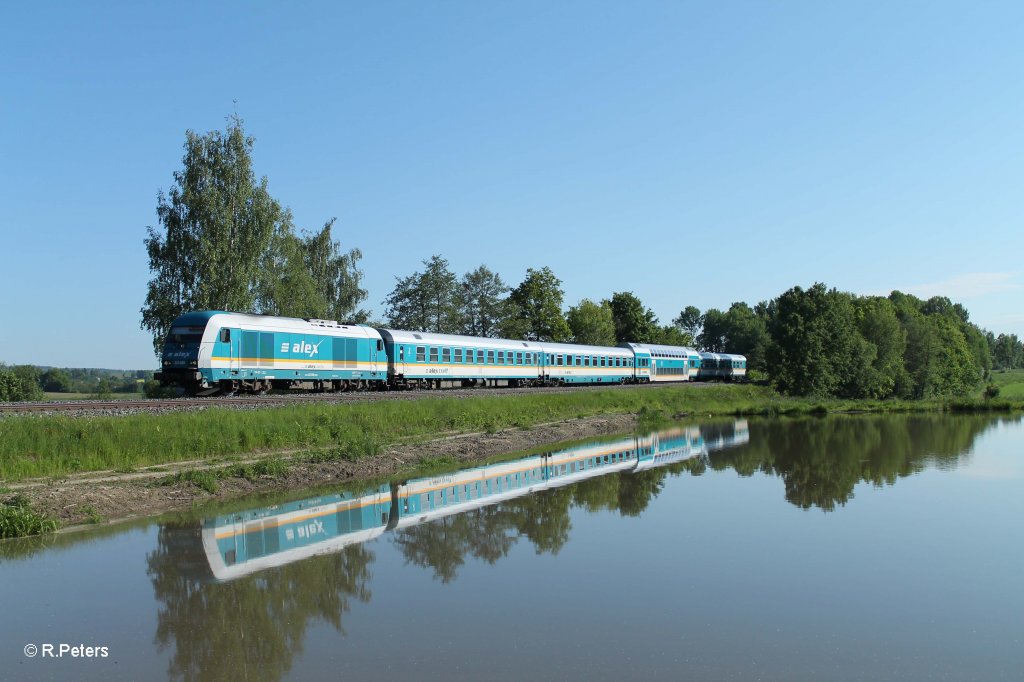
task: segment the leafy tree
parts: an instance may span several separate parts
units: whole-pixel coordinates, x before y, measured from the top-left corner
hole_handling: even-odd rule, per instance
[[[607,302],[597,303],[585,298],[580,301],[576,306],[570,308],[566,316],[566,320],[572,334],[572,339],[574,343],[593,345],[614,346],[616,341],[614,320],[610,306]]]
[[[888,299],[880,297],[866,297],[856,300],[857,326],[860,333],[873,350],[873,360],[864,370],[862,385],[858,395],[871,398],[886,398],[898,395],[910,381],[903,363],[903,357],[907,344],[907,332],[900,324],[895,307]]]
[[[995,369],[1013,369],[1024,368],[1024,345],[1016,335],[1001,334],[996,338],[991,332],[987,335],[992,354],[992,364]]]
[[[692,305],[686,307],[672,322],[673,325],[696,340],[701,330],[702,324],[702,316],[699,309]]]
[[[462,279],[458,300],[462,323],[461,334],[479,337],[491,337],[496,335],[502,319],[506,312],[503,296],[508,292],[509,288],[498,274],[493,272],[483,264],[475,270],[464,275]]]
[[[53,392],[70,392],[71,388],[71,378],[68,373],[63,370],[55,368],[50,368],[41,374],[39,381],[44,391]]]
[[[336,219],[332,218],[316,233],[305,235],[302,239],[304,262],[310,273],[320,296],[325,302],[323,313],[317,317],[345,322],[362,323],[368,319],[369,311],[358,307],[367,298],[367,291],[361,287],[363,272],[357,268],[362,257],[361,250],[354,248],[343,252],[341,245],[332,238],[332,228]]]
[[[384,302],[389,325],[410,330],[453,334],[459,332],[461,327],[458,303],[459,289],[456,277],[448,267],[448,261],[439,255],[435,255],[423,262],[425,268],[423,272],[417,272],[405,278],[397,278],[396,286]]]
[[[749,368],[762,369],[766,366],[765,354],[770,343],[765,318],[758,314],[745,303],[737,302],[732,304],[726,314],[726,341],[725,352],[744,355],[747,359]]]
[[[715,308],[707,309],[701,319],[703,329],[697,339],[697,343],[702,350],[713,352],[727,352],[728,321],[725,313]]]
[[[260,312],[267,314],[308,318],[330,319],[342,322],[363,323],[368,317],[368,311],[358,308],[359,303],[365,299],[367,292],[359,286],[362,276],[356,265],[362,256],[356,248],[343,253],[340,244],[332,239],[331,230],[335,220],[328,221],[318,233],[297,235],[293,227],[290,210],[285,212],[284,217],[276,230],[265,263],[259,289],[258,301]]]
[[[175,186],[166,194],[159,192],[157,211],[160,228],[149,227],[145,242],[152,278],[148,285],[141,326],[152,333],[154,348],[158,355],[171,322],[185,310],[218,309],[247,312],[254,310],[261,266],[264,262],[275,231],[284,216],[281,207],[269,194],[265,177],[257,182],[252,167],[253,138],[246,135],[240,118],[232,116],[225,131],[212,131],[202,136],[187,130],[182,170],[174,172]]]
[[[539,270],[529,269],[523,282],[511,292],[508,298],[509,312],[502,325],[502,336],[527,340],[561,342],[567,341],[571,333],[562,311],[564,293],[561,287],[561,282],[547,266]]]
[[[318,289],[316,280],[307,264],[305,248],[302,238],[296,235],[292,226],[290,213],[286,213],[284,218],[275,230],[270,248],[265,259],[259,286],[258,301],[260,311],[266,314],[306,318],[326,318],[327,300]]]
[[[619,292],[614,294],[608,303],[612,311],[616,332],[616,337],[619,342],[651,343],[655,341],[659,330],[657,318],[649,308],[645,308],[640,300],[631,292]]]
[[[857,331],[855,314],[851,295],[827,289],[824,284],[819,283],[807,290],[795,287],[787,291],[769,305],[768,329],[772,340],[772,382],[781,392],[798,395],[856,397],[851,395],[855,390],[852,380],[871,359],[869,347]]]
[[[0,362],[0,402],[15,402],[39,400],[43,398],[43,392],[39,381],[41,374],[38,368],[30,365],[20,365],[9,367]]]
[[[655,343],[674,346],[682,346],[689,347],[694,345],[694,338],[687,333],[681,330],[677,326],[672,325],[668,326],[657,326],[653,341]]]

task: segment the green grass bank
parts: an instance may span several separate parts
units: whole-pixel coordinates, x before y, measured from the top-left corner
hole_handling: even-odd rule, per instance
[[[844,411],[1010,410],[1024,408],[1024,400],[969,400],[957,402],[821,401],[783,398],[765,387],[743,385],[704,387],[679,386],[461,398],[312,404],[255,410],[208,409],[203,411],[94,417],[9,417],[0,419],[0,482],[10,482],[39,477],[58,477],[76,473],[102,471],[129,472],[137,468],[176,462],[278,453],[288,450],[321,450],[350,460],[378,453],[383,447],[457,433],[485,432],[603,414],[640,414],[642,419],[655,420],[683,416],[826,413]]]

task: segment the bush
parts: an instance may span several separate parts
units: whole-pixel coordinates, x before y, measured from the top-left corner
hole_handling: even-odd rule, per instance
[[[43,399],[43,392],[39,382],[39,370],[31,366],[22,366],[10,367],[0,364],[0,401],[11,402],[39,400]]]
[[[1000,392],[1000,387],[994,384],[989,384],[986,388],[984,392],[984,398],[987,400],[993,399],[999,396]]]

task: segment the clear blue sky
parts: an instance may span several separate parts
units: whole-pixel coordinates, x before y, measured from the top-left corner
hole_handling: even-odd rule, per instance
[[[155,219],[156,197],[180,167],[185,130],[222,129],[235,107],[256,140],[254,163],[275,197],[293,210],[298,226],[314,229],[336,215],[336,238],[362,250],[368,302],[378,316],[396,275],[410,274],[431,254],[442,253],[458,274],[485,263],[515,285],[530,267],[550,266],[564,282],[566,305],[631,289],[667,323],[685,306],[726,308],[734,301],[756,302],[817,281],[859,293],[944,294],[965,304],[982,327],[1024,336],[1024,85],[1024,3],[1016,2],[545,2],[219,3],[13,3],[4,7],[0,39],[0,361],[65,366],[154,368],[150,339],[138,326],[149,273],[142,240]]]

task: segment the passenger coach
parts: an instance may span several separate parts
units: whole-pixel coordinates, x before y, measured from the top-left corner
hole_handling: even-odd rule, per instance
[[[384,329],[380,329],[380,334],[384,341],[392,384],[399,387],[409,386],[440,387],[443,382],[454,382],[464,386],[493,384],[499,381],[515,386],[544,380],[543,350],[540,344],[532,342]]]

